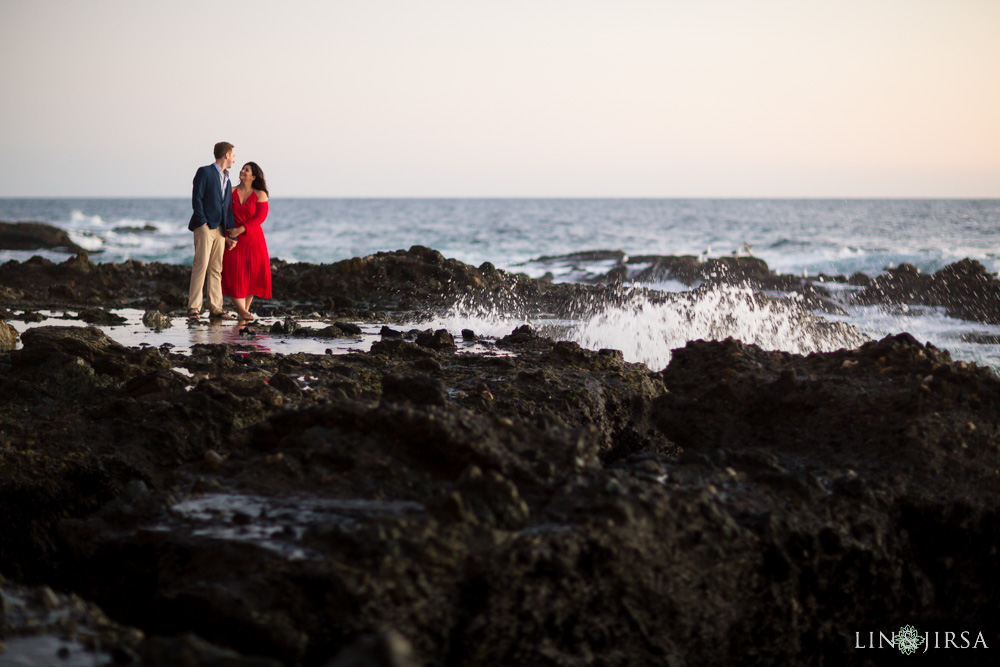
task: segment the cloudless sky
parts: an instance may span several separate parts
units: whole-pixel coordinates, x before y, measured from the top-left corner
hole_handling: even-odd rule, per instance
[[[268,2],[2,0],[0,9],[0,196],[187,196],[195,169],[212,161],[211,146],[221,139],[236,144],[237,168],[248,159],[262,164],[274,195],[292,197],[636,197],[1000,197],[1000,0],[502,0],[351,0]]]

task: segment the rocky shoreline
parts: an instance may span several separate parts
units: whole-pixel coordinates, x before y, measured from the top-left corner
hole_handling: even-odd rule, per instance
[[[324,266],[276,263],[272,317],[292,319],[317,311],[332,322],[384,322],[384,336],[367,352],[342,355],[271,354],[242,345],[195,345],[188,356],[164,348],[126,349],[94,327],[18,327],[26,313],[48,308],[109,310],[126,306],[167,313],[182,309],[187,268],[160,264],[95,264],[82,254],[58,264],[39,259],[0,265],[0,316],[19,330],[21,348],[0,353],[0,574],[0,638],[12,653],[26,636],[61,637],[66,658],[85,648],[118,665],[524,665],[883,664],[899,651],[857,648],[858,638],[912,624],[921,632],[981,632],[989,649],[934,651],[939,664],[990,664],[999,639],[1000,378],[903,334],[833,352],[804,356],[767,351],[735,341],[690,341],[663,370],[625,362],[616,350],[589,351],[522,326],[469,355],[448,331],[394,331],[417,313],[501,294],[514,306],[568,315],[622,296],[612,279],[600,285],[559,285],[445,259],[436,251],[418,247]],[[968,260],[927,277],[899,268],[869,281],[857,298],[942,305],[993,322],[995,281]],[[700,277],[824,297],[822,283],[773,275],[753,258],[725,259]],[[702,270],[701,263],[660,258],[661,276]]]

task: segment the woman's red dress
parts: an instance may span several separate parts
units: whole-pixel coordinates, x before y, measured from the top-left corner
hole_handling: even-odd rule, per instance
[[[269,256],[264,235],[261,226],[268,214],[268,202],[258,202],[256,192],[252,192],[245,202],[240,203],[238,193],[234,190],[232,200],[235,227],[245,226],[247,232],[237,237],[236,247],[224,251],[221,281],[223,294],[235,298],[244,298],[250,296],[265,298],[271,298],[271,273]]]

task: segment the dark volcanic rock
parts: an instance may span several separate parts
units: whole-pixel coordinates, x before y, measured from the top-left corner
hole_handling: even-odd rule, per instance
[[[112,230],[117,233],[150,233],[158,231],[157,227],[151,224],[147,224],[142,226],[117,226]]]
[[[14,349],[18,336],[18,331],[12,326],[0,318],[0,352],[8,351]]]
[[[168,328],[172,326],[172,321],[169,316],[157,310],[149,310],[144,313],[141,320],[144,325],[150,328],[158,331],[164,328]]]
[[[479,270],[452,259],[445,259],[438,251],[416,245],[408,251],[398,251],[345,260],[329,265],[291,264],[281,263],[271,277],[274,293],[305,299],[312,299],[321,294],[333,294],[340,295],[333,302],[337,308],[346,304],[364,304],[386,308],[410,309],[418,302],[424,305],[437,304],[463,290],[485,287],[486,283]]]
[[[44,249],[57,250],[72,253],[86,252],[73,242],[65,231],[50,225],[34,222],[9,223],[0,221],[0,249],[17,250],[27,250]]]
[[[241,656],[238,652],[212,645],[194,634],[187,634],[177,637],[149,637],[137,645],[135,652],[136,659],[142,660],[140,665],[154,667],[180,667],[209,665],[223,667],[281,667],[281,662],[265,658]],[[131,658],[117,659],[116,663],[129,664]]]
[[[619,250],[596,250],[592,251],[587,251],[571,253],[555,256],[543,256],[534,261],[542,263],[556,261],[592,261],[613,260],[620,262],[626,258],[625,252]]]
[[[340,329],[344,334],[352,336],[360,336],[362,333],[362,329],[357,325],[347,322],[338,322],[334,322],[334,326]]]
[[[447,330],[441,329],[433,332],[423,332],[418,335],[416,339],[416,344],[425,347],[437,350],[455,349],[456,345],[453,337]]]
[[[656,663],[668,656],[687,662],[722,664],[758,654],[782,662],[849,654],[855,627],[883,627],[897,608],[919,627],[989,618],[998,591],[988,581],[996,530],[996,456],[1000,382],[990,372],[951,362],[946,354],[901,335],[851,351],[799,357],[729,342],[688,344],[662,374],[625,362],[614,352],[595,353],[521,329],[505,339],[517,358],[488,358],[386,339],[370,352],[341,358],[253,356],[271,375],[271,386],[245,374],[226,346],[198,346],[188,365],[213,369],[194,389],[160,369],[143,369],[141,353],[116,349],[96,334],[46,331],[24,342],[30,361],[45,346],[100,365],[103,356],[118,355],[135,370],[120,395],[90,394],[88,411],[80,412],[75,394],[57,400],[81,425],[59,418],[51,427],[67,429],[60,442],[104,470],[102,510],[74,485],[58,531],[50,527],[55,506],[38,504],[39,491],[19,490],[18,502],[34,508],[36,530],[5,535],[4,568],[14,564],[72,587],[152,634],[195,632],[215,643],[294,664],[317,664],[352,653],[382,631],[396,633],[427,664],[467,664],[475,654],[499,663],[539,664],[555,649],[565,662]],[[45,391],[51,380],[19,362],[10,380]],[[24,451],[35,429],[21,416],[6,454]],[[3,408],[38,410],[30,395],[9,393]],[[180,516],[183,498],[221,509]],[[412,363],[431,359],[441,368],[432,375],[407,371]],[[103,420],[112,411],[125,438],[112,438]],[[783,621],[808,607],[810,616],[791,632]],[[211,538],[214,525],[249,541]],[[312,376],[306,392],[287,374]],[[131,493],[136,478],[148,480],[151,490]],[[51,538],[62,544],[58,553],[41,548]],[[47,554],[29,566],[24,553]],[[44,459],[20,459],[37,471]],[[330,503],[324,511],[308,509],[313,501]],[[567,639],[559,622],[577,627]],[[255,535],[273,535],[265,549]]]
[[[765,262],[759,258],[728,256],[704,260],[694,256],[629,256],[627,264],[649,264],[631,279],[641,283],[658,282],[666,280],[676,280],[690,286],[700,282],[710,285],[721,284],[747,286],[758,289],[789,291],[797,290],[804,282],[795,276],[779,275],[772,273]]]
[[[320,310],[345,332],[357,336],[356,325],[343,319],[367,321],[384,319],[385,314],[418,310],[422,315],[459,304],[468,312],[503,312],[512,318],[528,318],[540,313],[566,318],[586,317],[609,307],[626,304],[640,297],[657,304],[672,297],[656,291],[623,288],[619,281],[611,285],[556,284],[502,271],[485,262],[479,269],[442,256],[437,252],[417,245],[407,251],[384,252],[327,265],[293,264],[273,260],[273,287],[276,298],[292,306],[261,305],[261,311],[286,320],[271,325],[271,333],[293,334],[296,325],[288,313],[315,317]],[[184,308],[190,271],[188,267],[130,261],[119,264],[94,264],[83,254],[58,265],[42,258],[0,264],[0,283],[12,298],[0,297],[26,308],[135,307],[164,310]],[[701,280],[708,286],[730,284],[756,289],[802,291],[802,280],[770,273],[763,261],[744,257],[726,257],[698,263],[697,258],[646,258],[668,274],[689,283]],[[837,312],[820,288],[803,290],[802,306]]]
[[[399,633],[391,630],[362,636],[341,651],[337,655],[326,667],[416,667],[420,664],[414,653],[411,643]]]
[[[862,291],[855,296],[855,302],[862,304],[902,304],[936,306],[944,306],[949,315],[956,318],[993,324],[1000,323],[1000,281],[986,271],[982,264],[975,260],[965,259],[949,265],[932,275],[921,274],[913,265],[903,264],[877,277]]]
[[[380,331],[380,335],[384,338],[396,338],[400,339],[403,338],[403,332],[393,329],[387,326],[382,326]]]
[[[291,334],[296,337],[319,338],[338,338],[353,337],[353,334],[346,333],[343,328],[333,325],[318,329],[310,327],[304,327],[296,324],[295,330]],[[274,327],[277,323],[272,327],[272,333],[276,333]]]
[[[39,313],[29,310],[25,310],[18,319],[19,319],[27,323],[35,323],[44,321],[46,318],[45,316]]]
[[[293,318],[288,317],[282,322],[276,322],[271,326],[270,331],[271,333],[280,334],[294,334],[303,327]]]
[[[59,264],[37,257],[22,263],[11,261],[0,265],[0,284],[20,291],[22,303],[32,304],[34,308],[56,305],[63,307],[83,304],[116,307],[129,305],[131,301],[156,295],[177,308],[184,305],[176,302],[175,290],[184,298],[181,289],[190,279],[190,267],[154,263],[148,264],[133,260],[117,264],[93,264],[84,252]]]
[[[406,377],[393,375],[383,377],[382,386],[382,402],[410,402],[421,405],[434,405],[443,406],[447,401],[444,384],[436,378],[424,375]]]
[[[79,357],[90,364],[96,363],[113,367],[117,365],[111,360],[125,357],[125,348],[94,327],[89,328],[49,326],[29,329],[21,335],[25,347],[13,356],[16,365],[25,366],[38,366],[59,358]]]
[[[1000,378],[903,334],[842,351],[804,356],[762,350],[736,341],[690,342],[661,372],[624,362],[621,353],[554,341],[525,325],[502,338],[488,354],[458,353],[450,335],[415,331],[416,343],[385,335],[368,353],[276,355],[243,345],[194,345],[189,356],[121,347],[95,328],[41,327],[23,332],[23,350],[0,353],[4,387],[0,395],[0,572],[81,595],[149,638],[138,644],[120,642],[123,656],[167,664],[184,659],[242,664],[320,665],[386,657],[431,665],[500,664],[863,664],[869,654],[855,650],[855,632],[891,632],[905,621],[924,631],[982,630],[989,647],[1000,641],[996,545],[1000,537]],[[397,304],[405,295],[369,292],[379,270],[390,268],[471,287],[473,278],[571,309],[605,288],[559,288],[461,265],[421,248],[373,256],[335,268],[279,266],[279,271],[346,278],[342,289],[366,303]],[[114,276],[98,265],[19,264],[37,276]],[[114,269],[153,286],[170,271],[139,264]],[[952,662],[990,664],[989,652],[954,651]]]
[[[103,309],[98,308],[82,309],[78,314],[79,319],[90,324],[101,324],[108,325],[121,324],[127,322],[126,318],[115,314]]]

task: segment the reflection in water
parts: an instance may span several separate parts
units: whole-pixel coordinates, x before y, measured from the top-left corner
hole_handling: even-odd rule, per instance
[[[266,353],[344,354],[353,351],[367,351],[373,342],[379,339],[380,324],[359,324],[363,334],[359,337],[330,339],[298,337],[270,333],[269,329],[274,320],[257,320],[250,335],[239,333],[245,328],[233,320],[218,320],[206,318],[190,323],[185,317],[173,317],[171,327],[158,330],[148,328],[140,321],[144,312],[136,309],[115,309],[114,313],[127,319],[125,323],[114,325],[94,325],[116,341],[128,347],[169,345],[172,352],[189,354],[193,346],[199,344],[217,344],[253,346]],[[85,322],[74,318],[75,312],[41,310],[44,320],[32,323],[14,322],[15,328],[22,332],[27,329],[42,326],[89,326]],[[320,329],[329,326],[331,322],[303,318],[299,322],[302,326]]]
[[[276,498],[239,494],[216,493],[193,497],[175,504],[171,508],[174,519],[148,527],[155,531],[189,531],[192,536],[254,544],[293,560],[323,557],[302,545],[301,541],[309,529],[321,526],[336,526],[349,529],[366,520],[388,517],[398,517],[424,510],[424,506],[414,501],[352,498],[346,499],[306,497],[280,497]]]
[[[719,334],[693,327],[686,317],[680,327],[670,327],[669,308],[637,309],[616,312],[608,308],[582,320],[529,319],[500,308],[481,312],[456,306],[449,313],[398,328],[447,329],[458,341],[458,353],[503,354],[488,342],[466,343],[461,340],[462,329],[472,329],[481,336],[500,338],[526,322],[542,334],[558,340],[575,340],[590,349],[611,348],[623,350],[626,361],[642,361],[654,368],[663,368],[671,350],[692,339],[731,335],[767,348],[805,353],[814,348],[800,349],[796,341],[800,326],[786,326],[786,319],[767,312],[747,313],[738,309],[720,310],[710,297],[690,304],[695,310],[705,313],[710,323],[717,314],[734,327]],[[381,324],[357,323],[362,332],[358,337],[323,339],[269,333],[275,319],[257,320],[253,335],[239,334],[242,328],[236,321],[203,319],[190,323],[183,317],[173,317],[172,326],[156,332],[141,323],[142,311],[133,308],[112,311],[127,319],[123,324],[97,326],[111,338],[128,347],[167,346],[175,353],[188,354],[197,343],[251,346],[264,353],[287,354],[342,354],[368,350],[380,337]],[[821,319],[856,325],[862,333],[875,339],[904,331],[951,353],[953,359],[976,363],[1000,371],[1000,326],[955,320],[947,316],[943,308],[908,308],[903,314],[875,306],[865,307],[846,304],[847,316],[821,314]],[[39,310],[45,320],[35,323],[11,322],[19,332],[38,326],[87,326],[71,312]],[[297,320],[304,328],[323,329],[333,322],[316,319]],[[858,341],[841,340],[818,346],[818,350],[857,345]]]
[[[313,338],[270,333],[270,327],[277,319],[258,319],[249,333],[240,333],[245,327],[232,320],[214,320],[206,318],[191,322],[184,317],[173,317],[172,326],[158,331],[147,327],[140,321],[144,312],[136,309],[117,309],[112,312],[127,319],[125,323],[113,325],[94,325],[117,342],[128,347],[160,347],[167,345],[172,353],[190,354],[193,346],[200,344],[217,344],[250,346],[263,353],[290,354],[301,353],[321,355],[368,351],[373,343],[381,339],[382,324],[356,323],[362,331],[360,336],[341,338]],[[76,312],[42,310],[38,311],[45,319],[36,323],[14,322],[15,328],[19,331],[41,326],[89,326],[84,322],[75,318]],[[467,343],[461,341],[461,328],[452,332],[458,339],[458,351],[462,353],[501,354],[487,343]],[[322,329],[330,326],[333,322],[316,319],[299,319],[298,323],[305,328]],[[430,325],[424,324],[417,327],[425,330]]]
[[[108,653],[91,651],[78,641],[57,637],[55,633],[32,636],[9,637],[4,640],[6,649],[0,657],[0,665],[7,667],[35,667],[53,665],[64,667],[91,667],[115,664]]]
[[[259,324],[249,327],[250,331],[246,331],[248,327],[243,326],[235,322],[215,319],[211,320],[185,323],[190,335],[190,345],[205,344],[215,344],[246,345],[256,347],[261,352],[272,352],[269,346],[271,342],[271,334],[267,332],[267,328]]]

